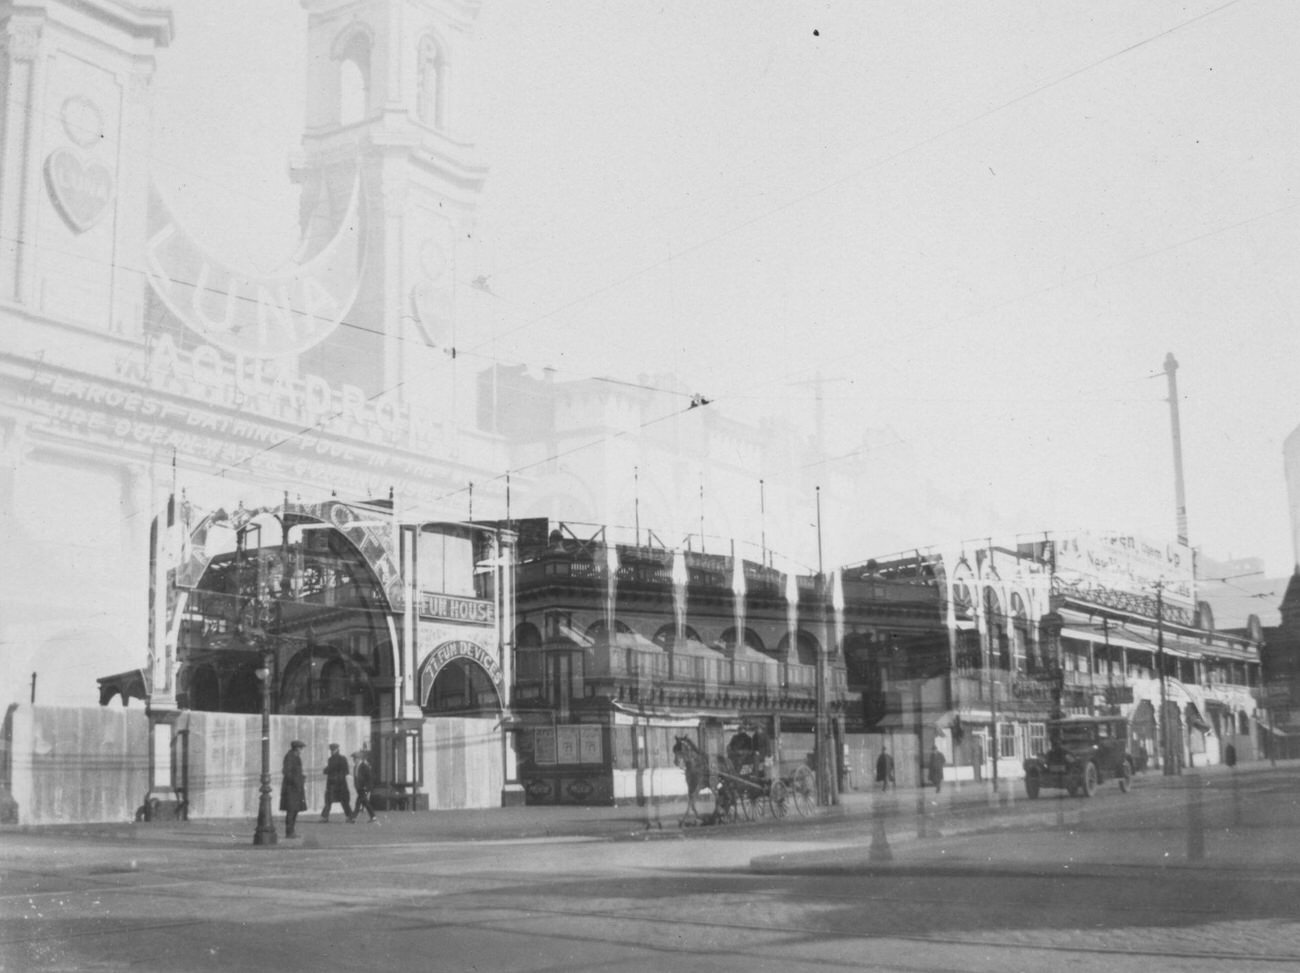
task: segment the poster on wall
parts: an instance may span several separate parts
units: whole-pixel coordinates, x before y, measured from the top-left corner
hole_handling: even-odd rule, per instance
[[[580,725],[579,730],[579,762],[586,764],[603,764],[603,728],[599,725]]]
[[[533,731],[534,759],[538,765],[554,765],[556,761],[556,731],[552,728],[540,728]]]
[[[561,726],[556,729],[557,761],[562,764],[575,764],[579,762],[579,726]]]

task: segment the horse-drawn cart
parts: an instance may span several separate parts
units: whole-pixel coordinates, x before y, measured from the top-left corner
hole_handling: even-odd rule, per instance
[[[816,777],[812,768],[803,763],[787,776],[771,776],[762,762],[757,760],[736,760],[720,754],[711,759],[688,737],[678,737],[673,749],[675,762],[685,771],[688,794],[688,810],[683,822],[701,820],[694,802],[698,791],[708,788],[714,795],[714,811],[710,817],[711,823],[727,823],[760,819],[769,816],[782,819],[792,808],[800,815],[809,815],[816,804]]]

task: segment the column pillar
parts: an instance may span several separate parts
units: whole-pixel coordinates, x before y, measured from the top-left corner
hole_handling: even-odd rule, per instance
[[[498,633],[503,686],[503,727],[502,742],[504,750],[502,806],[520,806],[526,801],[523,785],[518,778],[518,762],[515,733],[515,718],[513,713],[515,633],[516,623],[515,592],[515,558],[517,538],[513,532],[502,532],[497,535],[498,589]]]
[[[2,37],[6,61],[3,74],[5,79],[3,113],[4,138],[0,142],[0,225],[6,228],[5,238],[0,240],[0,297],[20,303],[26,301],[28,273],[25,257],[30,238],[26,217],[34,176],[32,172],[35,154],[32,145],[37,67],[43,23],[42,19],[11,16]]]
[[[173,754],[177,739],[176,726],[180,714],[176,698],[176,647],[173,621],[180,613],[179,593],[174,588],[175,574],[173,533],[180,525],[169,525],[169,507],[172,500],[172,472],[169,465],[156,460],[144,474],[149,500],[145,521],[150,524],[150,616],[146,692],[146,710],[149,720],[149,787],[143,804],[145,821],[175,821],[180,812],[180,801],[173,772]]]

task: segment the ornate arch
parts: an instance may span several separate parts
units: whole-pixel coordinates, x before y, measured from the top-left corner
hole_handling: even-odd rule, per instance
[[[335,554],[346,552],[344,563],[353,565],[354,583],[363,587],[363,609],[370,620],[367,633],[361,633],[365,651],[359,657],[356,640],[335,643],[317,635],[320,623],[312,617],[301,617],[305,604],[331,618],[352,608],[333,609],[310,598],[310,556],[306,553],[307,541],[299,540],[289,559],[264,557],[265,583],[269,589],[294,592],[283,602],[276,601],[278,637],[290,646],[276,697],[296,706],[295,660],[315,658],[323,651],[344,659],[342,674],[348,685],[347,701],[361,694],[369,710],[377,703],[371,678],[388,677],[402,671],[394,613],[401,611],[404,601],[392,522],[380,512],[366,511],[332,499],[316,504],[295,503],[249,509],[241,507],[232,514],[220,509],[203,517],[192,527],[185,526],[186,515],[182,512],[175,573],[176,598],[168,605],[167,646],[169,657],[178,660],[179,622],[191,610],[191,600],[201,608],[205,594],[199,587],[216,557],[214,534],[228,530],[233,541],[234,533],[260,518],[274,518],[282,533],[296,528],[317,529],[318,543]],[[221,708],[226,711],[243,711],[242,690],[224,677],[221,682]],[[342,696],[332,706],[353,711]]]
[[[503,711],[503,702],[506,697],[502,671],[499,663],[491,652],[474,642],[467,640],[451,640],[442,643],[429,653],[421,664],[417,676],[420,706],[427,712],[446,712],[448,707],[440,705],[434,690],[440,686],[439,677],[460,681],[466,693],[466,705],[450,708],[482,710],[487,707],[498,713]],[[488,688],[491,690],[491,703],[486,700]],[[471,693],[477,698],[471,700]]]

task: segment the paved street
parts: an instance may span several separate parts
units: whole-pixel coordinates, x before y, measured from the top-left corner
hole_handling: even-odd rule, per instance
[[[742,970],[807,970],[840,967],[880,970],[1260,970],[1300,968],[1300,765],[1196,771],[1175,779],[1142,775],[1130,795],[1105,787],[1091,800],[1045,796],[1034,802],[1004,785],[999,795],[983,784],[934,791],[848,795],[841,806],[817,817],[716,827],[677,828],[678,808],[535,808],[384,816],[377,825],[305,822],[303,840],[255,850],[251,821],[0,830],[0,968],[9,971],[116,970],[347,970],[385,966],[448,970]]]

